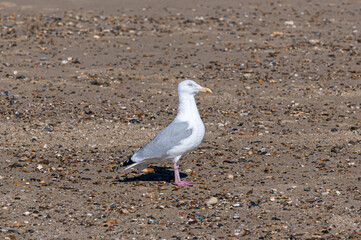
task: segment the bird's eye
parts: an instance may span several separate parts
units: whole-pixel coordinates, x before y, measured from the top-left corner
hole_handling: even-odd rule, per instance
[[[193,87],[193,84],[189,83],[188,86]]]

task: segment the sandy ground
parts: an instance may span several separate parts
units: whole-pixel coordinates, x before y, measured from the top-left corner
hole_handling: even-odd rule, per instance
[[[361,143],[361,80],[360,56],[361,38],[361,1],[181,1],[57,1],[17,1],[0,1],[0,45],[1,55],[0,80],[0,238],[5,239],[345,239],[361,239]],[[178,187],[174,185],[172,168],[168,164],[153,166],[149,173],[113,171],[116,167],[152,138],[175,117],[177,106],[176,84],[187,77],[213,90],[213,95],[201,94],[197,96],[198,107],[206,127],[206,135],[200,147],[180,160],[182,177],[197,182],[193,187]]]

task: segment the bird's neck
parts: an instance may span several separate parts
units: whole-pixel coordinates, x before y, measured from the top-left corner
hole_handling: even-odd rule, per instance
[[[194,95],[190,94],[186,94],[188,95],[179,95],[179,102],[177,118],[179,120],[193,120],[200,119],[200,118],[197,107],[194,97]]]

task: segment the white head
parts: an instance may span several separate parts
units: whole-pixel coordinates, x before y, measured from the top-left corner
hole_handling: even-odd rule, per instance
[[[193,95],[199,92],[200,91],[208,93],[212,93],[212,91],[208,88],[203,87],[196,83],[196,82],[187,79],[183,81],[178,84],[178,94],[189,94]]]

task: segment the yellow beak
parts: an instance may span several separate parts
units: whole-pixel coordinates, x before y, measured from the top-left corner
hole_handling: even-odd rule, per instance
[[[199,91],[207,93],[212,93],[211,89],[203,87],[197,90],[199,90]]]

